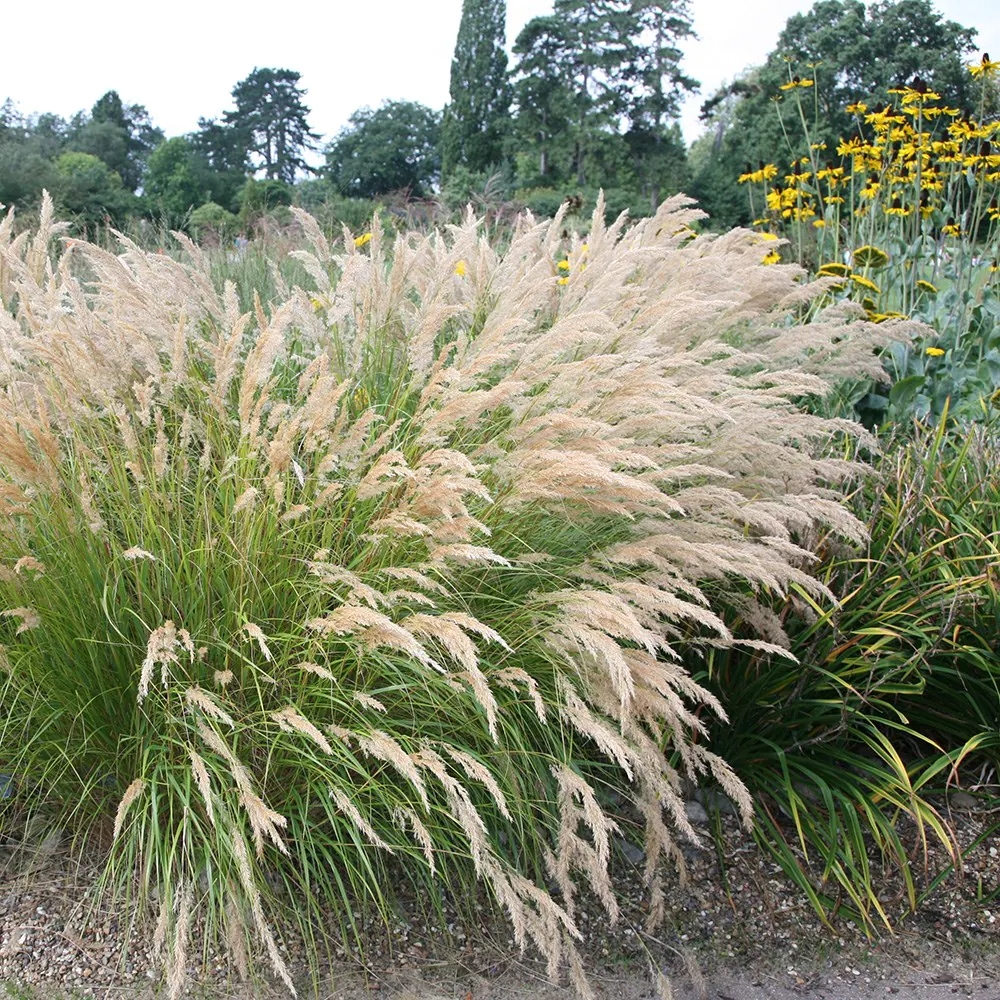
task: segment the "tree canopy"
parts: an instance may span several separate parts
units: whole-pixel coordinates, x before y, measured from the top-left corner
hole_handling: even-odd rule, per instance
[[[233,88],[232,95],[236,108],[223,114],[225,123],[232,131],[230,135],[233,147],[245,151],[253,165],[263,170],[268,179],[293,183],[297,172],[311,170],[302,156],[303,151],[313,148],[319,136],[309,130],[307,120],[309,109],[303,101],[306,91],[297,85],[301,74],[285,69],[255,68],[252,73]],[[228,158],[235,159],[231,151]]]
[[[678,124],[682,98],[699,86],[683,68],[683,46],[692,37],[691,0],[553,0],[550,13],[530,19],[517,34],[509,61],[505,44],[506,0],[464,0],[451,66],[449,103],[440,111],[403,98],[355,110],[346,125],[320,145],[298,71],[258,67],[232,87],[232,108],[215,117],[201,117],[191,133],[166,139],[142,104],[127,102],[113,89],[68,119],[49,113],[23,115],[10,99],[0,105],[0,203],[33,208],[48,188],[81,224],[139,213],[174,226],[189,225],[192,211],[210,202],[244,227],[268,212],[285,219],[287,201],[360,219],[374,208],[369,202],[396,190],[438,200],[446,211],[467,203],[524,205],[548,215],[567,199],[583,213],[604,189],[608,211],[647,214],[669,195],[682,190],[696,196],[718,227],[749,223],[753,216],[736,178],[766,162],[786,169],[792,160],[825,143],[832,161],[837,142],[864,124],[845,109],[862,101],[877,109],[897,99],[891,92],[919,78],[959,114],[1000,117],[997,74],[969,73],[975,30],[943,17],[929,0],[817,0],[810,9],[788,18],[764,64],[747,70],[703,103],[706,132],[687,149]],[[321,149],[326,161],[321,169],[311,152]]]
[[[337,192],[344,196],[372,198],[395,190],[408,189],[416,196],[427,195],[440,172],[440,115],[418,102],[390,101],[375,110],[363,108],[352,114],[347,125],[326,149],[326,174]]]
[[[522,151],[537,156],[539,176],[548,177],[562,168],[582,186],[596,174],[602,180],[610,172],[625,173],[633,183],[657,198],[662,186],[669,186],[671,168],[676,162],[677,144],[669,129],[678,116],[680,92],[696,88],[697,83],[681,71],[679,41],[693,34],[687,0],[555,0],[553,15],[531,19],[515,40],[514,92],[518,113],[516,131]]]
[[[162,130],[153,126],[146,108],[140,104],[125,105],[117,92],[111,89],[93,104],[89,117],[81,115],[75,119],[70,144],[72,149],[96,156],[121,178],[124,187],[133,192],[140,186],[146,161],[152,151],[164,138]]]
[[[518,35],[512,48],[517,60],[514,72],[513,93],[516,109],[514,129],[519,146],[537,156],[539,179],[548,179],[552,166],[552,158],[556,148],[564,144],[573,118],[573,95],[562,69],[570,43],[570,38],[561,19],[553,15],[531,19]]]
[[[56,181],[55,200],[61,211],[88,230],[108,222],[120,226],[131,206],[131,195],[125,188],[120,176],[95,155],[74,151],[62,153],[55,161]]]
[[[867,5],[860,0],[818,0],[809,11],[790,17],[765,63],[707,101],[702,116],[711,122],[714,111],[728,97],[736,97],[715,159],[724,161],[724,184],[733,184],[748,162],[755,165],[761,160],[789,160],[804,151],[810,142],[832,145],[852,132],[853,120],[846,108],[860,101],[879,107],[892,102],[891,91],[919,77],[940,94],[946,103],[969,115],[974,107],[975,84],[965,66],[977,31],[941,17],[930,0],[881,0]],[[796,80],[815,81],[808,87],[781,88]],[[804,135],[802,116],[810,135]],[[718,161],[710,169],[718,172]]]
[[[190,212],[207,200],[204,189],[199,183],[194,160],[195,152],[191,142],[183,137],[176,137],[165,141],[150,154],[144,185],[144,193],[153,212],[157,214],[172,228],[181,227]]]

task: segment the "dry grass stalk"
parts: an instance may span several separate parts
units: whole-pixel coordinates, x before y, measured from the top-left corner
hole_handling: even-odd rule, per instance
[[[139,797],[146,788],[146,781],[141,778],[136,778],[127,787],[117,807],[113,830],[113,840],[117,840],[130,807]]]
[[[168,1000],[175,1000],[182,995],[187,979],[187,949],[190,935],[194,887],[190,883],[181,890],[179,905],[174,927],[174,936],[167,976],[167,992]]]
[[[215,826],[215,821],[210,778],[203,758],[193,749],[189,747],[189,755],[191,763],[192,772],[202,797],[205,806],[206,814],[210,822]]]

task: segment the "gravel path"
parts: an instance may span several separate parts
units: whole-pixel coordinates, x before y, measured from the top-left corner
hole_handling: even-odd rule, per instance
[[[856,997],[894,996],[901,1000],[942,1000],[960,995],[1000,1000],[1000,832],[997,815],[972,807],[951,816],[962,845],[980,843],[965,856],[962,877],[945,880],[895,934],[872,943],[851,924],[839,921],[834,932],[826,931],[769,858],[725,817],[723,848],[689,849],[690,884],[670,888],[670,923],[651,937],[643,932],[644,893],[635,863],[642,859],[622,844],[616,862],[616,884],[623,903],[623,920],[611,928],[599,907],[583,906],[577,916],[586,936],[586,965],[598,999],[653,1000],[651,964],[669,973],[675,1000],[851,1000]],[[128,931],[125,913],[91,908],[92,871],[73,867],[57,838],[41,842],[29,865],[0,850],[0,997],[40,1000],[62,996],[145,1000],[163,994],[148,947],[149,929]],[[547,983],[541,966],[515,953],[504,921],[484,917],[479,926],[463,927],[456,915],[446,914],[446,928],[424,922],[419,901],[403,898],[394,927],[368,926],[364,959],[341,951],[321,979],[318,995],[326,1000],[514,1000],[521,997],[570,1000],[573,991]],[[247,1000],[288,995],[264,985],[252,989],[230,981],[228,962],[211,953],[189,971],[199,983],[190,995],[207,1000]],[[292,967],[302,970],[301,945],[289,934],[286,955]],[[942,851],[929,857],[928,880],[947,863]],[[900,887],[888,877],[883,895],[888,904],[898,896]]]

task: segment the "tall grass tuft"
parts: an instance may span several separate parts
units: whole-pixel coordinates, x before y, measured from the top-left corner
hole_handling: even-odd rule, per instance
[[[836,607],[823,607],[795,588],[773,619],[801,660],[800,666],[737,650],[722,651],[708,659],[697,679],[718,693],[730,722],[717,733],[716,748],[735,768],[755,796],[755,833],[825,921],[836,915],[853,919],[868,932],[891,925],[919,905],[929,841],[937,841],[959,863],[958,846],[944,806],[949,788],[973,786],[1000,763],[1000,676],[994,648],[1000,612],[996,579],[1000,533],[1000,483],[997,427],[989,423],[954,427],[946,411],[935,428],[917,426],[887,441],[877,474],[858,484],[851,506],[869,528],[869,542],[859,550],[827,541],[820,576],[841,598]],[[889,871],[900,891],[894,900],[886,890]],[[730,614],[734,632],[744,626]]]
[[[103,887],[156,918],[154,942],[166,958],[170,996],[180,993],[196,916],[241,966],[260,953],[291,990],[295,985],[275,930],[290,914],[317,951],[329,932],[350,934],[353,903],[388,911],[391,861],[431,891],[480,884],[508,913],[517,942],[545,955],[552,975],[567,964],[582,989],[573,898],[585,884],[616,914],[607,866],[613,821],[598,792],[611,781],[643,815],[652,920],[661,913],[660,878],[682,860],[676,838],[694,835],[682,806],[681,781],[713,776],[749,817],[752,802],[733,770],[707,748],[708,718],[724,719],[720,704],[680,663],[715,647],[776,648],[766,635],[734,639],[705,594],[801,590],[822,603],[831,595],[810,570],[820,529],[860,541],[863,527],[841,504],[837,485],[856,466],[824,456],[831,440],[864,434],[855,424],[804,414],[798,404],[844,376],[877,375],[876,346],[899,331],[832,310],[793,325],[815,292],[796,267],[765,267],[758,235],[696,236],[687,225],[699,215],[676,198],[638,226],[606,225],[599,205],[587,240],[562,238],[562,221],[521,220],[502,255],[469,219],[444,233],[399,235],[390,246],[379,227],[334,249],[308,215],[297,216],[310,248],[291,252],[310,280],[290,287],[275,261],[272,299],[245,307],[232,280],[216,285],[211,258],[188,242],[184,261],[143,251],[123,236],[117,253],[60,235],[47,203],[37,231],[14,237],[10,216],[0,232],[0,620],[4,650],[0,770],[15,775],[16,794],[0,802],[5,825],[34,809],[109,852]]]

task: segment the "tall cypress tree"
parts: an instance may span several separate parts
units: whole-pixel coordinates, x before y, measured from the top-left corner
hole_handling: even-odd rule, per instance
[[[473,171],[482,171],[501,162],[504,156],[504,144],[511,102],[505,47],[506,0],[463,0],[462,16],[451,68],[450,103],[446,108],[442,130],[442,172],[446,175],[459,165],[464,165]]]

